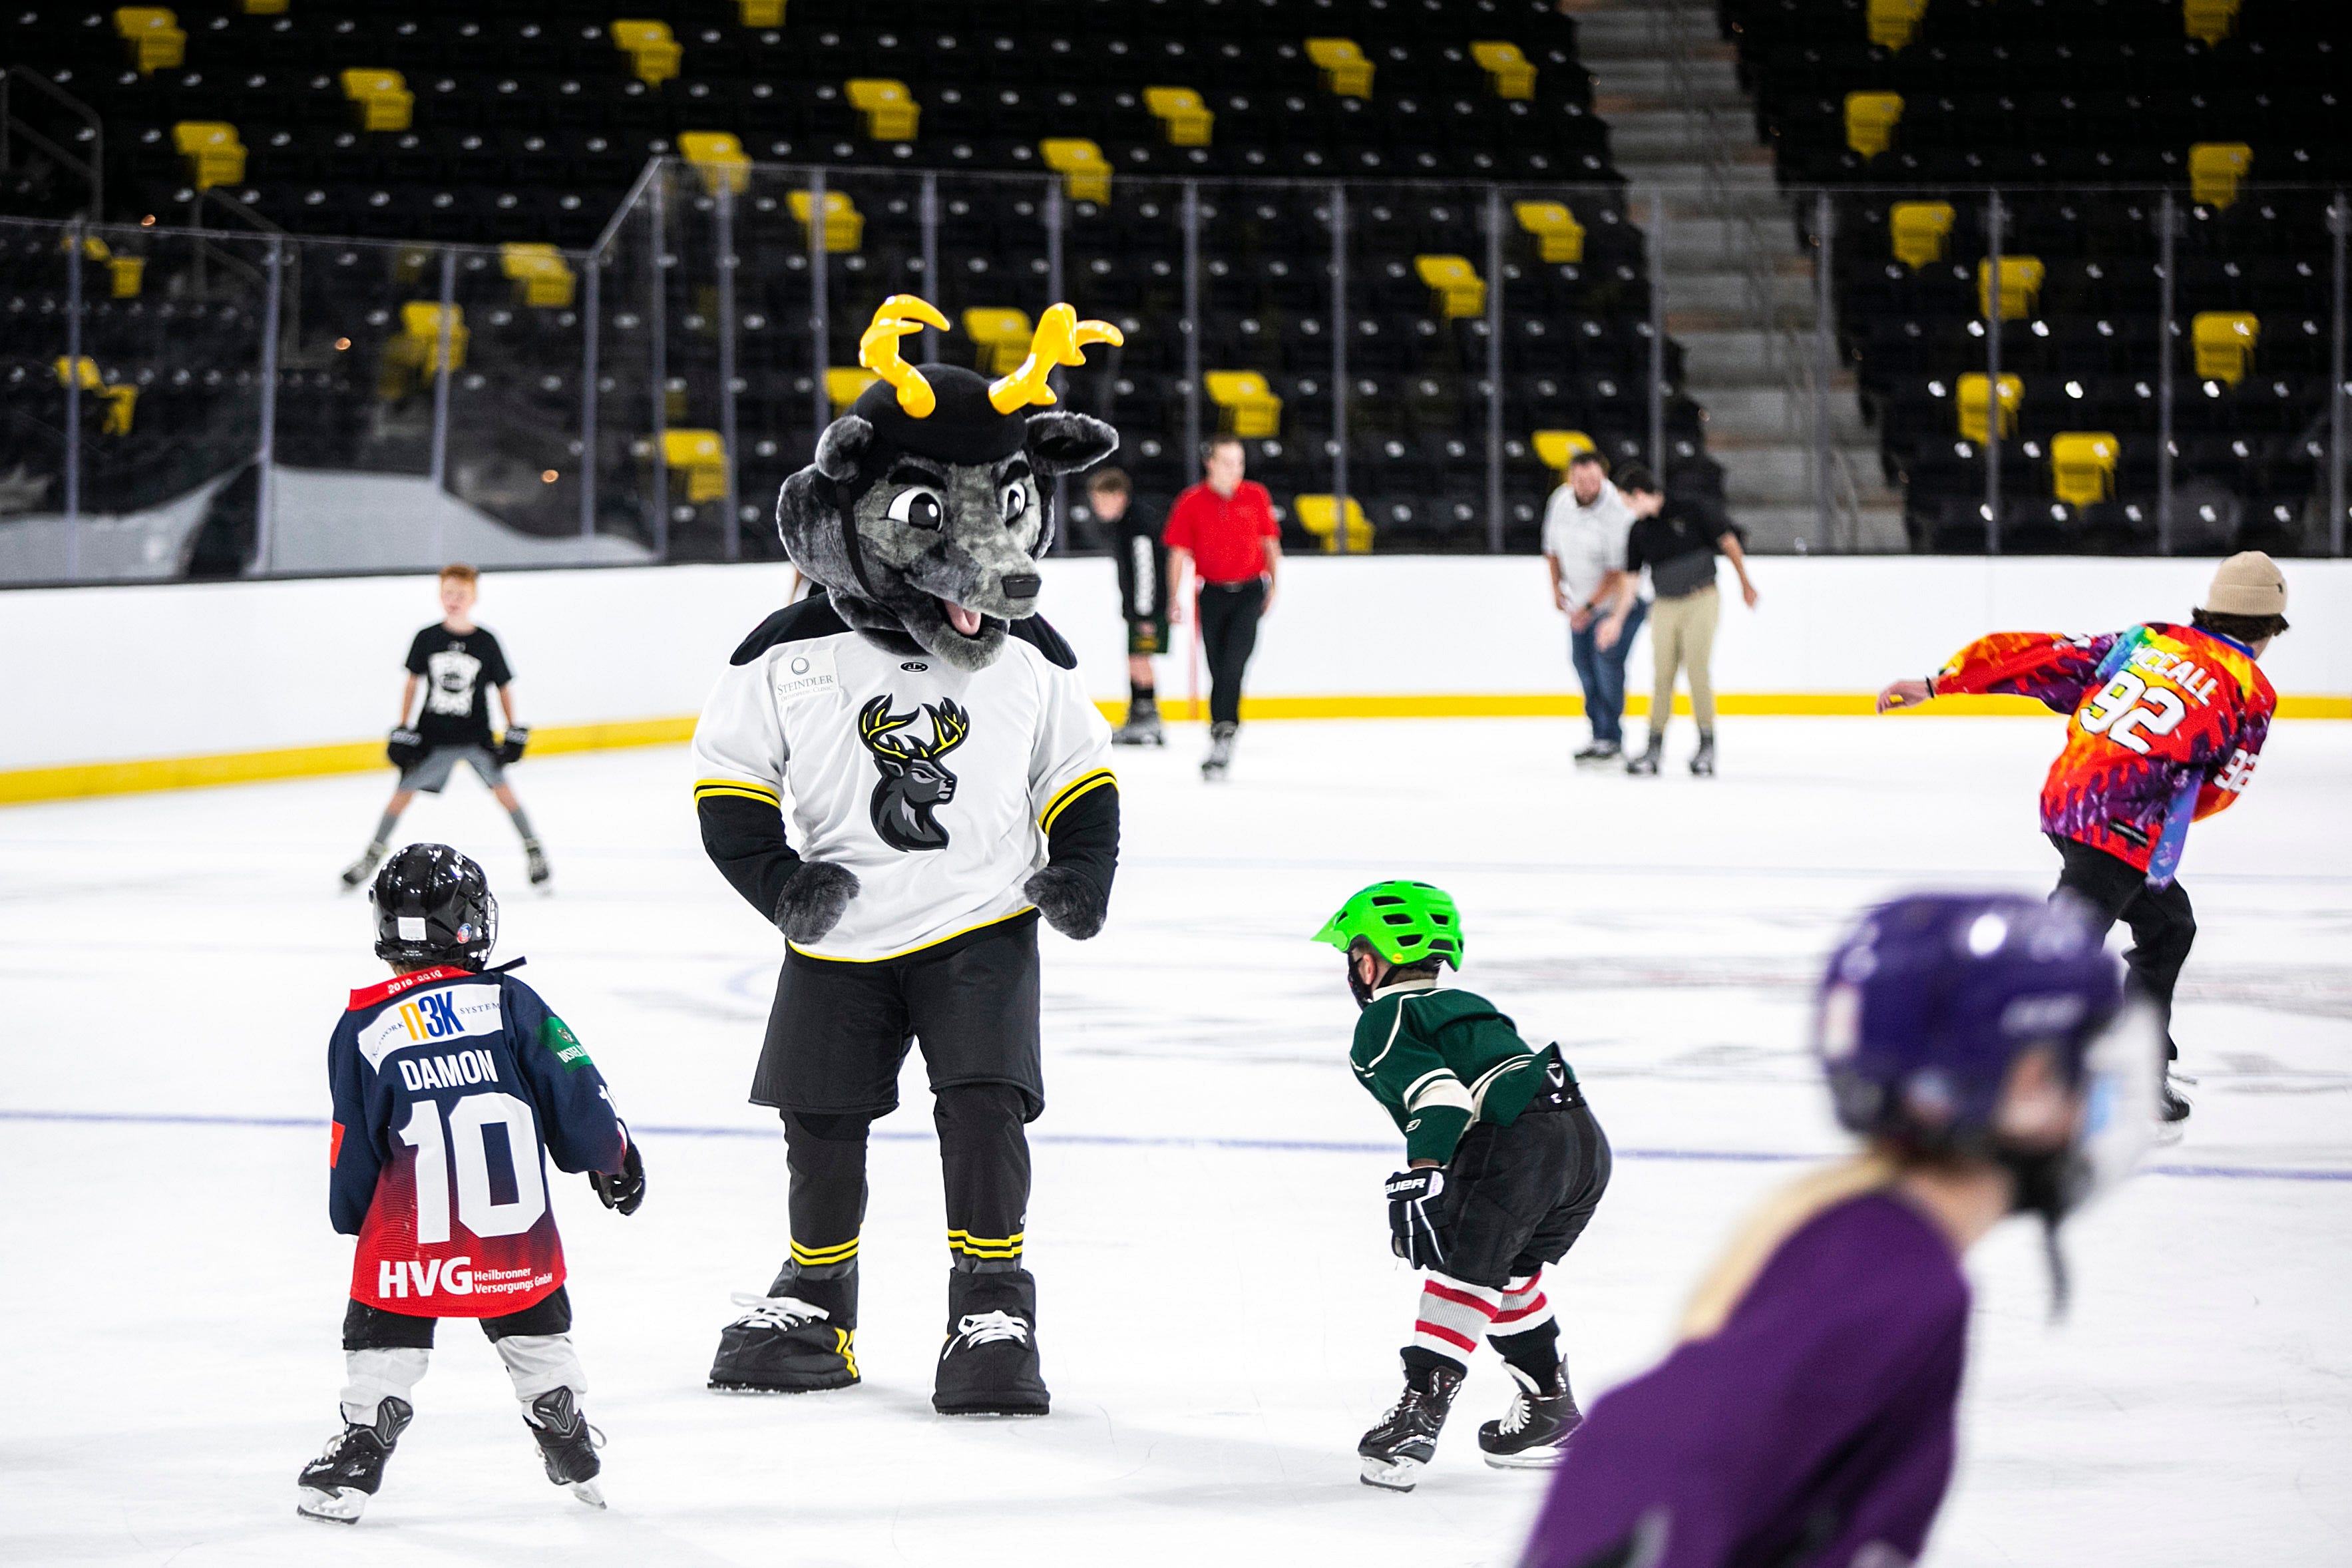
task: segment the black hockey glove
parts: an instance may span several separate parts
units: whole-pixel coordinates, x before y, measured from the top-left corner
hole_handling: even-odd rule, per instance
[[[823,862],[802,862],[786,881],[774,914],[774,922],[789,940],[805,943],[820,940],[835,926],[849,901],[860,891],[860,881],[847,868]]]
[[[646,1181],[641,1154],[634,1139],[628,1139],[626,1145],[623,1170],[618,1174],[589,1172],[588,1178],[598,1197],[607,1208],[615,1210],[625,1216],[634,1215],[642,1204],[646,1189]]]
[[[422,760],[425,752],[420,731],[404,726],[391,731],[385,751],[388,760],[393,765],[404,771]]]
[[[501,765],[510,765],[520,761],[524,754],[530,732],[528,726],[510,724],[505,731],[496,752],[497,759]]]
[[[1037,906],[1046,921],[1061,934],[1081,942],[1100,932],[1108,914],[1108,898],[1092,878],[1070,868],[1048,866],[1034,873],[1024,885],[1024,895]]]
[[[1445,1263],[1445,1253],[1436,1227],[1435,1202],[1444,1188],[1444,1171],[1435,1166],[1394,1173],[1386,1182],[1385,1192],[1389,1204],[1392,1252],[1417,1268],[1438,1268]]]

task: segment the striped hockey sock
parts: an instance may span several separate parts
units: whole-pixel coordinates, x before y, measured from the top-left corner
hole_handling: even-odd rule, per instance
[[[1410,1349],[1463,1365],[1475,1352],[1480,1337],[1494,1332],[1496,1321],[1503,1310],[1504,1292],[1471,1284],[1432,1271],[1425,1279]]]
[[[1549,1386],[1559,1363],[1558,1321],[1541,1288],[1540,1270],[1537,1274],[1511,1280],[1502,1294],[1500,1310],[1488,1331],[1489,1342],[1503,1360],[1528,1373],[1540,1386]]]

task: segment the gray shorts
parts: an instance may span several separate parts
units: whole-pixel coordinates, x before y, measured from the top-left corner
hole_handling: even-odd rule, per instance
[[[440,794],[460,761],[469,765],[488,787],[497,788],[503,781],[503,767],[491,749],[478,745],[437,746],[402,773],[397,787],[403,791]]]

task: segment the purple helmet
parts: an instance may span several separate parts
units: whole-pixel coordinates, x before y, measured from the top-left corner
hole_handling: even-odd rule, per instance
[[[1842,1125],[1859,1134],[1889,1137],[1923,1152],[1989,1152],[1994,1110],[2014,1060],[2031,1047],[2052,1047],[2068,1084],[2084,1085],[2086,1058],[2125,1007],[2122,965],[2105,952],[2101,928],[2069,899],[2053,902],[2014,894],[1927,893],[1902,898],[1868,910],[1831,956],[1819,997],[1814,1034]]]

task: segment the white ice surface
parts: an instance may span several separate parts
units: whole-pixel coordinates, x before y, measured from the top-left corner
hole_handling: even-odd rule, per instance
[[[332,1425],[350,1247],[326,1226],[323,1045],[346,988],[375,980],[362,902],[331,889],[379,809],[384,780],[362,776],[0,811],[0,1563],[812,1564],[1509,1564],[1543,1479],[1481,1467],[1474,1427],[1504,1403],[1502,1377],[1482,1355],[1434,1466],[1410,1497],[1359,1486],[1351,1446],[1391,1397],[1417,1281],[1388,1257],[1377,1183],[1395,1164],[1395,1135],[1340,1061],[1353,1016],[1334,954],[1305,939],[1346,893],[1379,874],[1441,879],[1467,911],[1471,984],[1568,1050],[1621,1154],[1614,1184],[1589,1233],[1550,1284],[1587,1400],[1657,1354],[1682,1298],[1741,1211],[1809,1157],[1841,1147],[1800,1041],[1805,985],[1841,919],[1869,897],[1923,883],[2047,888],[2056,858],[2034,832],[2033,795],[2059,733],[2051,721],[1728,721],[1717,781],[1682,774],[1683,727],[1659,781],[1571,773],[1569,724],[1496,721],[1264,724],[1246,732],[1228,786],[1198,782],[1196,729],[1164,752],[1121,756],[1128,845],[1110,929],[1089,945],[1046,937],[1047,1088],[1029,1232],[1055,1413],[1042,1422],[951,1422],[928,1407],[945,1273],[937,1169],[919,1071],[874,1148],[861,1341],[864,1387],[798,1399],[721,1398],[701,1386],[729,1291],[762,1288],[784,1246],[782,1150],[771,1118],[743,1103],[779,945],[702,858],[677,749],[538,759],[515,775],[555,858],[555,896],[527,891],[511,831],[469,776],[413,809],[404,836],[448,839],[481,858],[504,895],[501,950],[579,1030],[644,1137],[651,1196],[632,1221],[604,1213],[576,1177],[557,1189],[611,1511],[593,1515],[546,1483],[488,1348],[453,1323],[380,1498],[356,1530],[297,1521],[292,1477]],[[2036,1236],[2013,1225],[1982,1247],[1959,1478],[1927,1557],[1940,1566],[2352,1562],[2352,724],[2283,724],[2246,800],[2192,836],[2185,875],[2204,922],[2177,1020],[2198,1114],[2153,1173],[2070,1230],[2076,1307],[2051,1327]]]

